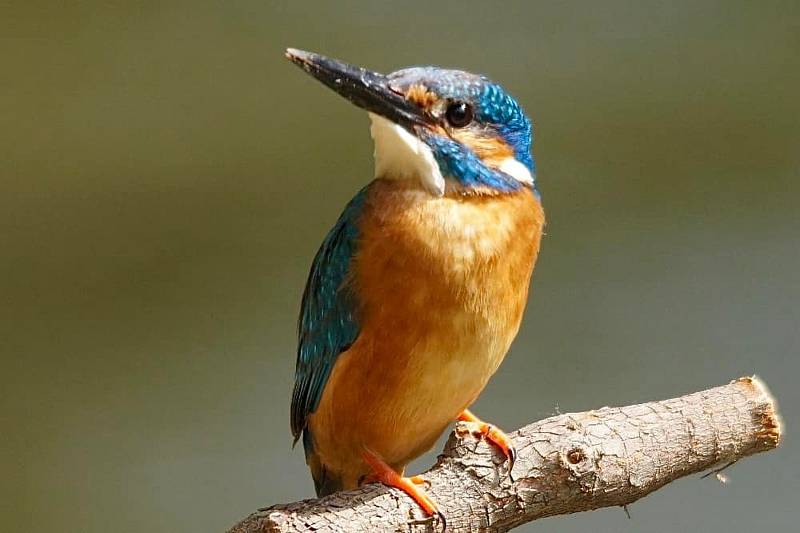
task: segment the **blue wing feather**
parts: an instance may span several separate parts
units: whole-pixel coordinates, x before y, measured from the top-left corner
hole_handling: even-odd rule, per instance
[[[313,261],[303,296],[298,326],[299,340],[294,388],[291,405],[291,429],[296,443],[305,428],[308,416],[316,410],[331,371],[339,354],[346,350],[358,338],[359,326],[356,315],[357,305],[356,296],[348,283],[351,261],[356,251],[359,233],[357,224],[368,188],[364,187],[349,203],[323,242]]]

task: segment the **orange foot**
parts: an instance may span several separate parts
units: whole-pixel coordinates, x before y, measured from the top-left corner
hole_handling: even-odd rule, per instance
[[[516,458],[516,451],[508,435],[496,427],[481,420],[468,410],[465,409],[457,418],[458,421],[467,423],[473,433],[481,435],[500,449],[509,461],[509,473],[513,468]]]
[[[388,486],[400,489],[413,499],[423,510],[429,516],[437,515],[442,523],[445,530],[446,528],[446,521],[444,515],[439,511],[437,506],[419,485],[426,483],[420,476],[404,477],[393,469],[381,459],[378,455],[373,452],[368,450],[364,450],[361,455],[365,461],[372,469],[372,474],[365,479],[365,483],[378,482]]]

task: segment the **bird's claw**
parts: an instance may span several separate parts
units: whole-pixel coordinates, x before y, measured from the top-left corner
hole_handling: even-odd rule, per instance
[[[447,522],[445,516],[441,511],[437,511],[437,516],[442,525],[442,533],[446,532],[447,530]]]
[[[509,462],[508,472],[511,473],[517,457],[517,453],[509,436],[504,432],[495,426],[487,423],[478,418],[467,409],[457,418],[460,422],[465,423],[472,434],[482,437],[493,444],[501,450]]]
[[[517,454],[516,450],[509,436],[504,432],[495,426],[489,425],[488,431],[485,435],[486,439],[496,445],[504,454],[509,462],[509,472],[513,469],[514,464],[516,460]]]

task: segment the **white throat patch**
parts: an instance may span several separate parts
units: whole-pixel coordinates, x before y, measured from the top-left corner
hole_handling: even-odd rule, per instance
[[[497,169],[512,177],[518,181],[527,185],[532,185],[534,181],[533,177],[529,169],[523,164],[513,157],[509,157],[501,162]]]
[[[371,120],[370,132],[374,142],[375,176],[380,178],[397,179],[417,179],[432,195],[441,196],[445,193],[445,180],[430,148],[401,126],[373,113],[368,113]]]

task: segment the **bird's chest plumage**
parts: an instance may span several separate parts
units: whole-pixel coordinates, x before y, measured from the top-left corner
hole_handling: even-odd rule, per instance
[[[326,417],[333,426],[344,415],[356,438],[382,454],[388,461],[400,463],[429,447],[447,423],[475,399],[502,360],[519,327],[527,296],[530,277],[539,246],[544,217],[538,201],[529,190],[498,196],[450,197],[435,198],[427,193],[380,180],[373,184],[359,223],[360,239],[350,281],[358,298],[361,332],[354,345],[338,359],[316,416]]]
[[[403,332],[420,342],[436,340],[445,345],[435,357],[445,360],[462,358],[458,350],[451,347],[461,344],[481,345],[491,373],[500,361],[492,361],[495,345],[506,347],[516,332],[526,300],[530,276],[539,246],[543,222],[543,214],[539,203],[528,190],[496,196],[454,197],[434,198],[423,192],[402,189],[390,183],[378,182],[366,207],[361,225],[362,237],[354,268],[354,287],[362,304],[361,312],[366,329],[376,328],[388,336]]]

